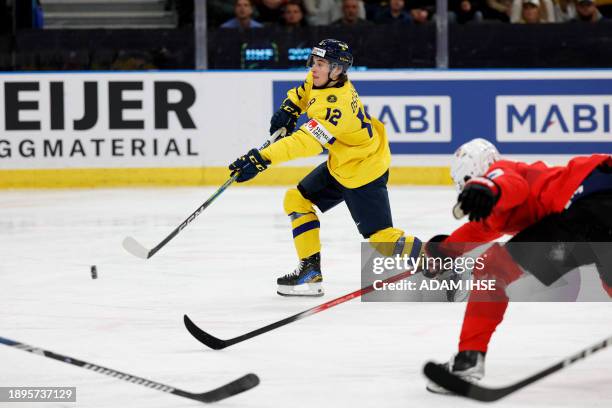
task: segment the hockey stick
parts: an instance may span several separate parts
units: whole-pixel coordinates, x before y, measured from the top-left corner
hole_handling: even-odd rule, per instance
[[[514,384],[500,388],[489,388],[468,382],[451,373],[441,366],[432,362],[428,362],[424,367],[424,372],[425,376],[442,387],[458,395],[472,399],[485,402],[490,402],[498,400],[521,389],[530,384],[539,380],[576,362],[608,346],[612,345],[612,336],[569,357],[562,361],[527,378]]]
[[[122,245],[126,251],[135,256],[144,259],[149,259],[185,228],[202,212],[215,200],[236,180],[240,173],[237,173],[232,176],[222,185],[199,207],[176,228],[157,245],[150,250],[141,244],[132,237],[128,236],[123,240]],[[283,137],[286,132],[285,128],[280,128],[270,136],[270,138],[258,149],[261,150],[273,143],[278,137]]]
[[[322,304],[276,322],[247,333],[240,336],[225,340],[213,336],[199,328],[196,324],[191,321],[187,315],[184,315],[184,323],[188,331],[199,341],[210,348],[217,350],[239,343],[267,332],[312,315],[343,303],[371,292],[375,290],[373,284],[360,289]],[[413,270],[408,270],[381,281],[389,283],[401,280],[414,274]]]
[[[80,367],[126,381],[164,392],[199,401],[205,403],[210,403],[222,400],[253,388],[259,384],[259,378],[254,374],[248,374],[240,378],[213,390],[201,393],[192,393],[163,384],[108,368],[83,361],[67,356],[55,353],[2,337],[0,337],[0,343],[5,345],[53,359]]]

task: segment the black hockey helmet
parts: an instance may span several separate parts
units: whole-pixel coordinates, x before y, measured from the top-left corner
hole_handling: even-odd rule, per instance
[[[308,68],[313,66],[315,56],[328,60],[330,64],[330,72],[336,67],[340,67],[342,70],[341,74],[345,74],[352,65],[353,63],[353,57],[349,46],[347,43],[333,39],[324,39],[317,44],[312,50],[307,62]]]

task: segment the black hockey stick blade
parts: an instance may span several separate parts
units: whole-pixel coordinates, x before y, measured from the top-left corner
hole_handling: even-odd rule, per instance
[[[375,286],[370,285],[339,297],[296,314],[230,339],[224,340],[211,335],[199,328],[196,324],[191,321],[187,315],[184,315],[184,323],[190,334],[200,342],[212,349],[218,350],[244,341],[312,315],[336,306],[345,302],[362,296],[373,291]],[[386,279],[382,282],[395,282],[406,278],[412,275],[414,271],[408,270]]]
[[[198,394],[187,393],[180,390],[175,390],[174,394],[197,400],[206,403],[213,403],[233,396],[255,387],[260,383],[260,381],[257,375],[251,373],[211,391]]]
[[[259,379],[256,375],[251,373],[229,383],[210,391],[201,393],[191,393],[174,387],[105,367],[94,364],[71,357],[15,341],[4,337],[0,337],[0,343],[12,347],[28,352],[39,355],[83,368],[105,375],[132,383],[142,385],[159,391],[176,395],[205,403],[211,403],[225,399],[253,388],[259,384]]]
[[[229,345],[227,341],[223,340],[211,335],[204,331],[200,329],[197,325],[193,323],[187,315],[184,315],[184,324],[189,333],[199,341],[209,347],[215,350],[218,350],[226,348]]]
[[[506,391],[506,388],[502,389],[488,389],[469,382],[451,373],[441,365],[431,362],[427,362],[423,370],[425,376],[432,381],[455,394],[465,397],[485,402],[491,402],[500,399],[512,391]]]
[[[500,388],[489,388],[468,382],[453,374],[448,371],[441,365],[429,361],[424,367],[424,372],[425,376],[442,387],[458,395],[472,399],[485,402],[490,402],[498,400],[527,386],[549,375],[585,358],[590,355],[611,345],[612,345],[612,336],[575,354],[556,364],[538,372],[523,380],[508,386]]]

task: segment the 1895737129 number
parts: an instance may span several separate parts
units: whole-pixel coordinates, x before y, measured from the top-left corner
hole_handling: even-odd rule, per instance
[[[0,387],[0,402],[76,402],[76,387]]]

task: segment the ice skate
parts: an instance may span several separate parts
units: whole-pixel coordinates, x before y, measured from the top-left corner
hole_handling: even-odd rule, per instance
[[[316,297],[323,296],[324,292],[322,286],[322,277],[320,265],[320,252],[301,260],[297,268],[291,273],[277,279],[278,288],[277,293],[282,296],[307,296]]]
[[[485,353],[478,351],[462,351],[457,354],[447,363],[442,366],[447,369],[452,366],[451,372],[465,380],[471,382],[478,381],[484,377],[484,369]],[[441,387],[436,383],[429,381],[426,387],[427,390],[433,393],[444,394],[451,394],[451,392]]]

